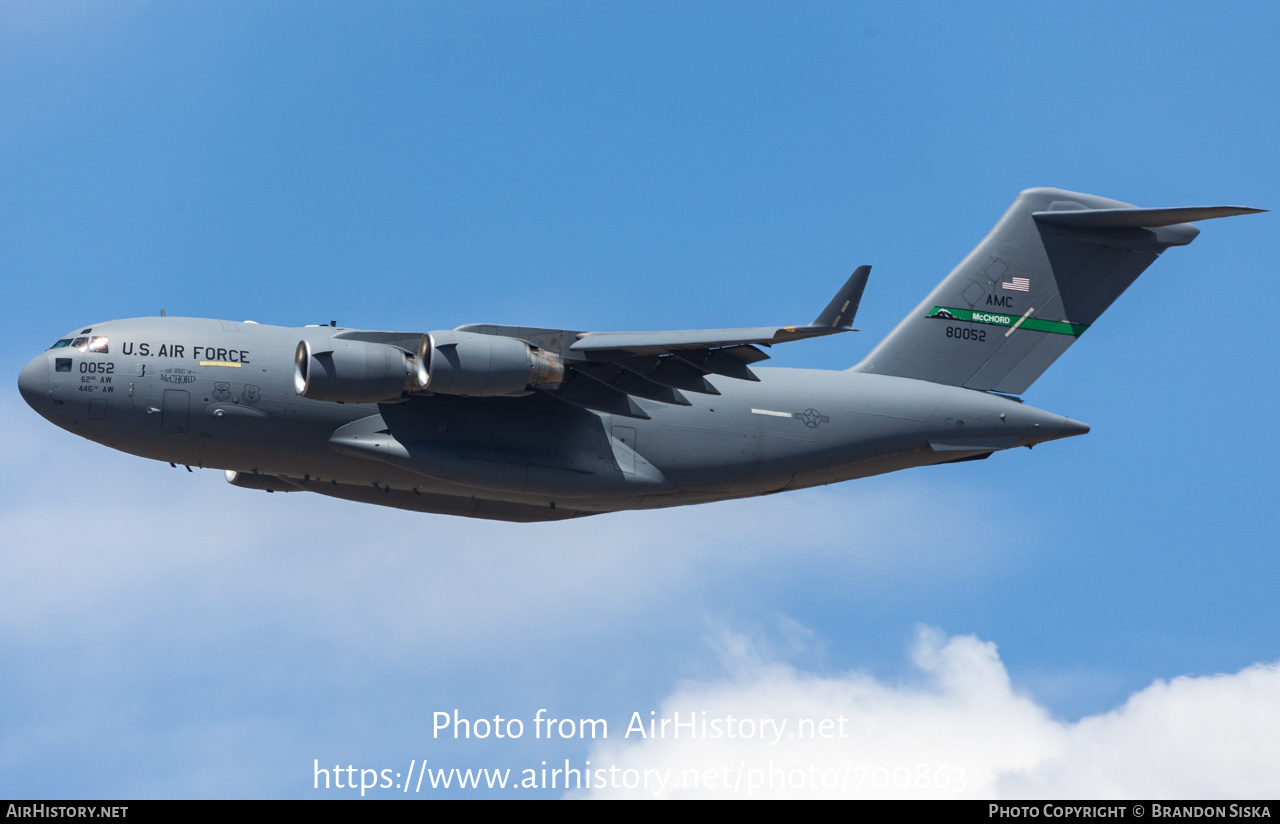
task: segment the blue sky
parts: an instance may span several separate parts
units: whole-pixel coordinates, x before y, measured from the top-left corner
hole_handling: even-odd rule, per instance
[[[857,264],[875,266],[858,319],[863,332],[775,349],[775,365],[838,369],[855,364],[982,236],[1023,187],[1051,185],[1154,206],[1232,204],[1277,208],[1277,13],[1270,5],[1124,4],[586,4],[66,3],[0,2],[0,277],[9,308],[0,407],[10,437],[0,494],[0,795],[36,797],[345,797],[313,789],[314,762],[403,771],[416,758],[436,767],[539,768],[544,761],[699,766],[756,757],[748,749],[661,748],[619,737],[634,710],[746,707],[761,718],[814,711],[859,718],[859,735],[832,749],[792,747],[788,758],[862,767],[967,768],[967,795],[1276,795],[1275,770],[1219,775],[1200,761],[1211,749],[1274,768],[1280,750],[1252,733],[1280,719],[1274,465],[1276,234],[1273,215],[1207,222],[1194,245],[1169,251],[1025,396],[1030,403],[1092,424],[1090,435],[1014,454],[757,500],[530,526],[478,522],[230,488],[216,471],[190,475],[79,440],[39,419],[16,394],[18,369],[69,328],[113,318],[168,314],[425,331],[482,321],[597,329],[745,326],[808,321]],[[432,739],[434,711],[523,718],[531,733],[516,741]],[[532,740],[537,709],[559,717],[608,718],[608,742]],[[1084,766],[1111,752],[1107,782]]]

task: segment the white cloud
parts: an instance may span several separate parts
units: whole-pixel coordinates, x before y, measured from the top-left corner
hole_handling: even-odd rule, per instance
[[[908,570],[914,579],[964,574],[987,549],[979,541],[939,547],[918,512],[927,508],[938,522],[967,523],[978,494],[917,483],[811,490],[786,496],[660,511],[624,513],[553,524],[520,525],[411,513],[302,494],[273,494],[231,488],[216,471],[188,472],[106,449],[48,425],[23,405],[0,406],[0,417],[14,433],[14,472],[0,479],[0,558],[7,572],[0,584],[0,628],[8,638],[49,641],[88,636],[172,633],[184,623],[204,637],[270,624],[281,631],[359,645],[371,655],[399,658],[412,649],[471,648],[513,642],[523,644],[550,625],[565,645],[576,633],[662,617],[662,603],[699,603],[716,610],[715,593],[737,577],[751,590],[769,587],[755,576],[761,566],[775,569],[784,554],[792,571],[814,564],[852,580],[871,568],[881,577]]]
[[[639,710],[638,721],[697,719],[697,728],[667,726],[666,737],[614,734],[591,751],[593,796],[921,798],[1242,798],[1273,797],[1280,787],[1274,766],[1280,762],[1280,667],[1258,665],[1235,674],[1157,681],[1111,713],[1071,723],[1056,720],[1031,698],[1015,690],[993,644],[970,636],[945,637],[933,630],[921,630],[913,655],[922,683],[887,684],[859,673],[823,678],[759,656],[753,641],[729,632],[718,640],[730,676],[721,681],[682,684],[653,711]],[[720,721],[720,738],[711,722]]]
[[[216,472],[187,473],[81,441],[13,403],[0,416],[14,432],[13,473],[0,480],[0,638],[28,667],[5,693],[24,718],[3,730],[9,747],[54,768],[72,750],[104,751],[125,741],[139,760],[179,763],[138,777],[134,793],[217,794],[245,785],[245,763],[263,774],[313,747],[306,731],[308,713],[362,719],[363,701],[402,700],[421,681],[437,696],[460,696],[469,677],[489,685],[495,711],[520,700],[528,649],[569,660],[583,649],[688,672],[689,654],[670,660],[646,639],[696,638],[710,615],[743,615],[748,622],[785,607],[774,591],[791,587],[786,576],[822,575],[825,587],[871,600],[902,578],[916,591],[983,574],[1001,548],[977,539],[936,540],[942,524],[954,536],[971,536],[984,491],[919,474],[754,500],[543,525],[517,525],[408,513],[300,494],[272,495],[229,487]],[[700,786],[665,793],[790,797],[800,795],[965,797],[1274,794],[1278,785],[1265,773],[1280,753],[1262,732],[1280,726],[1280,679],[1273,668],[1155,684],[1111,714],[1065,724],[1012,686],[993,644],[924,632],[915,651],[918,680],[890,684],[862,674],[826,677],[778,661],[822,660],[823,634],[783,616],[765,643],[724,630],[715,635],[727,677],[684,683],[656,707],[618,707],[621,698],[601,696],[592,712],[610,712],[610,738],[589,755],[594,768],[669,769],[674,782],[696,769]],[[702,720],[751,719],[757,737],[765,719],[788,720],[779,740],[621,740],[630,710]],[[321,735],[346,748],[387,746],[355,721],[331,724]],[[227,689],[242,697],[211,715],[195,703]],[[139,691],[176,704],[168,716],[131,704]],[[176,759],[201,740],[208,757]],[[540,694],[574,707],[584,699]],[[81,670],[93,672],[92,684],[75,680]],[[282,701],[263,712],[257,702]]]
[[[1068,726],[1064,750],[1028,771],[1003,776],[997,788],[1004,797],[1274,798],[1280,788],[1277,766],[1280,760],[1280,664],[1258,664],[1231,675],[1183,677],[1157,682],[1130,697],[1124,705],[1105,715],[1090,717]]]
[[[233,488],[216,472],[178,469],[109,450],[51,426],[15,399],[0,400],[0,418],[12,436],[9,470],[0,480],[0,643],[10,667],[0,698],[12,711],[0,726],[0,760],[29,795],[49,791],[40,776],[74,773],[84,795],[127,786],[131,795],[272,793],[305,790],[291,770],[323,751],[349,759],[357,750],[419,758],[433,709],[467,705],[508,715],[545,705],[602,714],[636,694],[653,695],[698,655],[707,615],[772,612],[797,581],[819,573],[843,592],[877,592],[893,574],[942,587],[981,564],[988,547],[976,540],[937,546],[934,526],[918,517],[927,508],[942,522],[968,524],[981,492],[915,478],[820,489],[765,499],[536,525],[508,524],[403,512],[302,494],[269,494]],[[809,644],[810,631],[796,623],[779,633],[785,646]],[[108,756],[109,768],[90,774],[84,767]],[[245,784],[246,764],[259,775],[258,784]]]

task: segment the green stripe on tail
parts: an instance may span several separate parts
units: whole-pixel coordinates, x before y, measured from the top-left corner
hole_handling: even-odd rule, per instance
[[[985,324],[1009,328],[1016,326],[1021,330],[1028,330],[1067,335],[1077,337],[1089,328],[1089,324],[1080,324],[1063,321],[1044,320],[1032,317],[1025,320],[1019,325],[1019,316],[974,310],[945,307],[934,307],[925,317]]]

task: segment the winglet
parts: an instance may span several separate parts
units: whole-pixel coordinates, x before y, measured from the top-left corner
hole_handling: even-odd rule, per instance
[[[858,267],[815,320],[811,323],[809,327],[822,327],[841,331],[850,330],[871,270],[871,266],[864,265]]]

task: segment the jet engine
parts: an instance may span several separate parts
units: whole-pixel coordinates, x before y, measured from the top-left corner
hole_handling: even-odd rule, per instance
[[[495,396],[519,394],[534,387],[560,385],[564,379],[565,366],[559,356],[536,348],[525,342],[514,338],[457,331],[436,331],[422,337],[417,354],[417,382],[421,390],[446,394],[476,396]]]
[[[298,343],[295,354],[295,387],[298,394],[309,399],[355,403],[387,401],[400,398],[406,388],[416,389],[412,381],[414,371],[411,358],[408,353],[396,347],[378,343],[332,338],[314,346],[310,341],[304,340]]]

